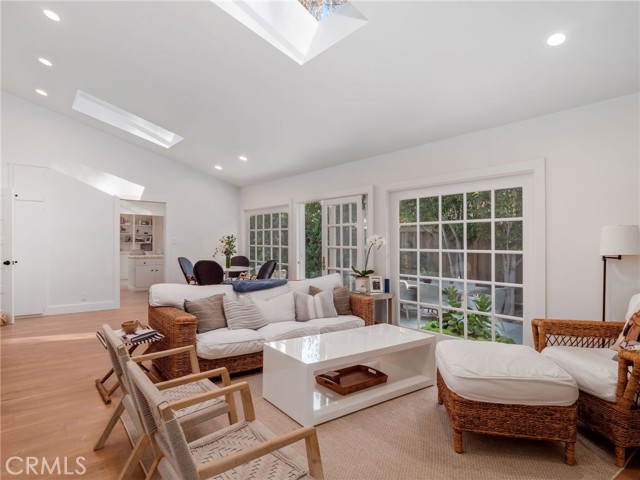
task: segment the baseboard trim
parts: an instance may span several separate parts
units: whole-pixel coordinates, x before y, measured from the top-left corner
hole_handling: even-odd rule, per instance
[[[53,315],[97,311],[115,309],[120,307],[113,301],[105,301],[103,302],[83,302],[78,304],[58,305],[45,307],[44,315]]]

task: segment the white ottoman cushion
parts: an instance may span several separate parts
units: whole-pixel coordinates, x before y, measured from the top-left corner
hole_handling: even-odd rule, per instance
[[[564,346],[552,346],[542,349],[542,355],[551,360],[558,365],[574,378],[580,390],[607,401],[615,403],[618,374],[618,362],[612,360],[614,353],[610,348],[588,348]]]
[[[466,340],[440,341],[436,346],[436,365],[444,381],[449,389],[465,399],[482,402],[503,404],[561,406],[569,406],[576,402],[579,393],[577,385],[571,376],[553,362],[528,346]]]

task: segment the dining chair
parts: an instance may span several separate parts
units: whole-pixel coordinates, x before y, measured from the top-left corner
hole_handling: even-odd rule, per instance
[[[324,479],[317,435],[315,427],[304,427],[282,435],[276,436],[257,420],[249,386],[246,382],[239,382],[215,391],[185,399],[167,402],[136,363],[129,362],[128,371],[135,400],[143,421],[143,426],[154,448],[155,459],[147,477],[151,478],[157,469],[163,479],[199,480],[209,478],[224,479],[313,479],[320,480]],[[239,391],[242,401],[244,420],[199,438],[188,443],[182,425],[177,421],[176,411],[187,408],[193,408],[204,401],[209,401],[223,395],[228,395]],[[306,470],[303,459],[287,446],[301,440],[305,440],[307,460]]]
[[[188,355],[192,373],[188,375],[156,384],[161,396],[167,401],[175,400],[220,389],[208,379],[221,376],[223,387],[231,384],[229,373],[224,367],[200,373],[194,345],[131,357],[123,341],[110,326],[105,324],[102,329],[113,368],[121,385],[123,396],[94,447],[94,451],[102,449],[111,432],[122,415],[126,410],[133,424],[130,439],[134,448],[120,475],[119,479],[125,479],[132,475],[149,444],[149,438],[145,431],[134,401],[131,395],[132,389],[127,368],[129,362],[141,363],[145,361],[172,355]],[[201,404],[198,408],[187,408],[176,412],[176,418],[184,428],[189,428],[209,419],[226,414],[230,425],[238,421],[234,396],[230,394]]]
[[[231,266],[238,266],[249,267],[250,265],[250,261],[248,257],[242,255],[238,255],[231,258]],[[239,275],[244,272],[228,272],[228,277],[231,278],[235,278],[239,276]]]
[[[196,281],[194,273],[194,268],[192,262],[188,258],[184,257],[178,257],[179,265],[186,280],[188,284],[196,284]]]
[[[276,260],[269,260],[263,264],[260,269],[257,275],[257,279],[267,279],[271,278],[276,268],[277,264]]]
[[[224,279],[224,270],[222,266],[213,260],[198,260],[194,266],[194,274],[198,285],[213,285],[222,283]]]

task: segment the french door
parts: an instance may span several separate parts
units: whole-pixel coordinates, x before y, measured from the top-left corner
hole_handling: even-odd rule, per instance
[[[352,266],[358,269],[363,268],[364,256],[364,239],[363,200],[361,196],[354,196],[327,200],[322,200],[322,268],[323,274],[338,273],[342,275],[344,285],[353,288]]]
[[[443,185],[394,193],[391,197],[391,228],[392,276],[398,301],[400,325],[461,338],[509,343],[527,343],[534,282],[532,278],[532,198],[531,177],[527,174],[459,184]]]

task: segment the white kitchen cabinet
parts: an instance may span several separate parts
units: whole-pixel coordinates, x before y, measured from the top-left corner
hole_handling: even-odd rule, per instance
[[[164,257],[157,255],[129,255],[128,282],[128,289],[136,291],[148,290],[151,285],[164,282]]]

